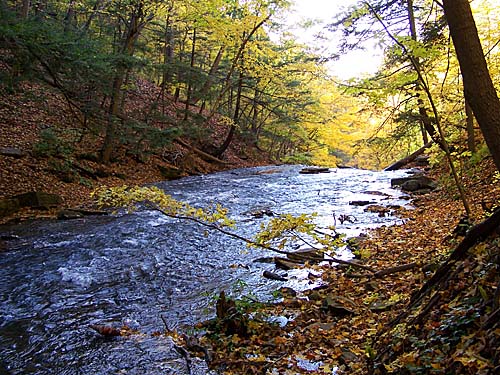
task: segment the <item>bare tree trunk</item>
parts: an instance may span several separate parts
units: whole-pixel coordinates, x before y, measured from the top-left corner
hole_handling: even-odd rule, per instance
[[[75,17],[75,12],[74,8],[75,4],[75,0],[70,0],[66,14],[64,20],[64,30],[65,32],[69,31],[71,27]]]
[[[122,100],[122,87],[129,68],[123,66],[118,68],[114,78],[108,111],[108,122],[104,142],[101,151],[101,159],[103,163],[108,164],[110,163],[112,153],[115,147],[116,135],[118,116],[120,112]],[[132,13],[124,40],[121,52],[129,56],[133,56],[136,42],[145,24],[143,21],[143,4],[139,3]]]
[[[174,94],[174,101],[177,103],[180,97],[180,83],[182,80],[182,72],[180,66],[182,65],[184,52],[186,44],[186,41],[188,37],[188,30],[186,30],[180,45],[180,50],[178,55],[179,57],[179,67],[177,70],[177,79],[176,86]]]
[[[443,6],[459,62],[464,83],[464,90],[465,98],[472,109],[498,170],[500,170],[500,101],[492,81],[484,55],[471,9],[468,0],[443,0]]]
[[[187,121],[189,117],[189,112],[191,97],[193,81],[193,77],[195,60],[196,38],[196,27],[193,31],[192,46],[190,64],[190,69],[188,75],[188,83],[186,95],[185,110],[184,117],[184,121]]]
[[[466,125],[468,150],[472,153],[476,153],[476,146],[474,130],[474,117],[472,109],[469,104],[467,100],[465,100]]]
[[[224,53],[225,47],[221,46],[218,51],[213,63],[210,68],[209,74],[207,79],[202,87],[196,95],[192,100],[192,104],[198,104],[199,100],[204,99],[207,95],[214,82],[216,73],[222,59]]]
[[[233,117],[233,123],[230,128],[229,132],[224,142],[218,149],[215,154],[216,157],[220,158],[227,149],[231,143],[233,139],[236,129],[236,125],[239,121],[240,110],[241,106],[241,98],[243,82],[243,74],[240,70],[238,82],[236,101]]]
[[[23,0],[22,3],[21,13],[21,17],[24,19],[26,19],[28,18],[31,5],[31,1],[29,0]]]
[[[247,36],[244,35],[242,42],[237,51],[233,59],[229,70],[226,75],[223,86],[219,94],[214,103],[211,116],[213,116],[219,106],[222,99],[227,91],[231,89],[231,78],[233,74],[239,60],[247,44],[255,33],[271,16],[268,16],[255,25]]]
[[[85,23],[82,29],[81,30],[83,34],[87,33],[90,27],[93,20],[97,13],[97,11],[100,7],[102,3],[102,0],[97,0],[99,1],[96,1],[93,7],[92,12]]]
[[[165,93],[167,86],[171,83],[172,75],[172,71],[171,71],[174,54],[173,43],[173,33],[170,16],[173,9],[173,2],[171,2],[167,10],[167,14],[165,22],[164,47],[163,63],[164,65],[161,86],[160,95],[162,106],[162,113],[165,114]]]
[[[422,133],[422,138],[424,145],[428,143],[428,138],[427,133],[436,143],[441,144],[438,140],[439,138],[430,118],[427,113],[427,109],[425,108],[424,101],[418,98],[418,105],[420,117],[421,124],[420,128]],[[407,5],[408,19],[409,21],[411,38],[415,41],[419,40],[418,39],[413,5],[413,0],[407,0]],[[415,65],[415,69],[421,70],[419,58],[414,57]],[[421,81],[417,81],[416,86],[417,91],[423,90],[422,89]]]

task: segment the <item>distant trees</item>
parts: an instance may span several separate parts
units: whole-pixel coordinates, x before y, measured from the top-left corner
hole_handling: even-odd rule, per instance
[[[379,127],[370,139],[377,140],[375,149],[370,147],[375,143],[363,141],[360,145],[360,150],[366,148],[375,152],[388,164],[397,155],[393,150],[399,150],[400,156],[408,155],[425,143],[428,135],[445,149],[444,143],[448,142],[456,164],[463,161],[474,152],[483,152],[482,140],[474,126],[474,119],[469,106],[469,94],[464,94],[462,84],[467,84],[459,78],[464,74],[462,61],[456,59],[447,26],[447,21],[440,2],[427,0],[388,1],[373,0],[360,2],[339,16],[330,28],[343,32],[342,51],[356,48],[367,40],[375,40],[385,48],[385,58],[383,66],[376,75],[348,83],[348,90],[369,99],[364,109],[379,117]],[[494,2],[486,0],[473,2],[475,16],[480,22],[479,35],[477,30],[462,30],[462,36],[471,33],[476,35],[478,46],[481,40],[485,47],[481,53],[488,59],[493,80],[490,91],[500,82],[498,64],[500,32],[498,25],[500,14]],[[489,134],[480,126],[492,154],[494,149],[490,139],[499,139],[498,134]],[[482,104],[492,109],[488,100],[482,100]],[[447,6],[458,9],[454,2],[447,2]],[[477,86],[480,79],[477,75],[473,79]],[[451,37],[455,38],[450,24]],[[476,74],[483,69],[475,69]]]
[[[289,38],[281,43],[274,42],[268,37],[274,15],[287,7],[290,2],[283,0],[199,0],[111,0],[57,1],[49,0],[41,3],[5,1],[1,5],[0,40],[2,45],[0,81],[4,89],[14,89],[19,82],[27,78],[45,82],[62,93],[80,125],[81,133],[92,132],[99,138],[102,162],[111,163],[119,145],[126,144],[139,152],[157,145],[162,145],[181,135],[217,157],[222,157],[237,131],[259,148],[279,158],[308,147],[310,140],[300,124],[315,99],[309,96],[308,81],[322,69],[315,64],[316,57]],[[129,108],[129,99],[141,79],[156,84],[155,98],[142,108]],[[216,120],[227,125],[226,133],[211,134],[207,123]]]

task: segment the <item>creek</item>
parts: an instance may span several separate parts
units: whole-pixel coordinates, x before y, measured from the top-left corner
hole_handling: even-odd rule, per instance
[[[176,351],[168,338],[151,335],[154,331],[164,331],[165,327],[183,329],[214,315],[213,298],[223,289],[236,296],[250,294],[262,300],[272,300],[272,292],[282,286],[305,289],[308,280],[298,271],[289,271],[287,282],[274,281],[261,277],[264,270],[274,271],[274,265],[252,262],[257,258],[273,254],[261,249],[248,249],[243,243],[218,233],[208,232],[197,224],[166,218],[156,211],[139,210],[131,214],[123,213],[107,216],[93,216],[67,221],[35,221],[13,226],[0,226],[0,234],[14,236],[0,254],[0,374],[84,374],[187,374],[185,359]],[[240,169],[155,184],[175,198],[200,207],[213,202],[221,203],[237,223],[236,234],[252,237],[266,217],[258,218],[251,215],[256,211],[296,214],[318,212],[317,222],[321,226],[337,225],[337,231],[354,237],[369,228],[402,222],[394,216],[380,217],[348,202],[366,200],[382,206],[405,205],[407,201],[402,192],[390,188],[390,178],[406,176],[406,171],[380,172],[351,169],[332,169],[331,173],[301,174],[299,165]],[[106,340],[88,327],[93,324],[103,324],[118,327],[126,325],[144,334]],[[202,361],[193,360],[191,374],[209,374]],[[343,215],[351,217],[354,223],[335,220]]]

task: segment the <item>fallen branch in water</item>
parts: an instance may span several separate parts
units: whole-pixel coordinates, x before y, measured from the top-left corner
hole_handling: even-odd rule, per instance
[[[303,255],[296,252],[292,252],[280,249],[263,244],[257,242],[227,230],[213,223],[208,223],[194,217],[173,215],[165,211],[153,204],[150,204],[149,207],[161,213],[166,216],[177,219],[188,220],[204,226],[217,231],[231,237],[242,241],[248,244],[278,253],[284,255],[291,255],[306,261],[317,261],[319,260],[317,256]],[[325,262],[342,264],[366,270],[375,274],[375,270],[368,266],[354,262],[331,257],[333,258],[323,258],[320,260]]]
[[[291,215],[283,215],[279,218],[270,221],[268,227],[262,229],[256,240],[248,239],[225,228],[234,225],[234,221],[227,216],[227,210],[218,204],[213,205],[205,209],[197,208],[191,206],[185,202],[178,201],[157,187],[132,187],[123,186],[119,187],[97,189],[92,194],[97,197],[97,204],[102,207],[123,207],[132,212],[138,204],[142,204],[149,208],[157,211],[170,218],[190,221],[244,242],[249,245],[265,249],[276,253],[294,257],[306,261],[323,261],[331,263],[337,263],[363,269],[372,273],[376,272],[372,268],[358,263],[335,258],[324,258],[323,256],[305,255],[288,251],[282,249],[288,240],[301,238],[298,233],[305,233],[309,235],[326,249],[332,248],[340,238],[338,234],[333,235],[325,234],[323,238],[318,238],[315,232],[316,227],[312,220],[315,214],[309,215],[304,214],[296,217]],[[279,248],[271,246],[272,241],[280,241]]]

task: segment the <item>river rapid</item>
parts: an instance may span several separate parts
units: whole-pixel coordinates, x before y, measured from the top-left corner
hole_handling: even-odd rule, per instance
[[[213,299],[222,289],[237,296],[249,294],[263,300],[272,300],[272,292],[282,286],[290,286],[300,290],[309,286],[300,271],[290,271],[288,282],[272,281],[261,277],[264,270],[274,271],[274,265],[253,262],[256,258],[272,255],[261,249],[248,249],[243,243],[218,233],[207,233],[199,225],[164,217],[157,211],[139,210],[131,214],[123,213],[110,216],[98,216],[66,221],[36,221],[20,225],[0,227],[0,235],[13,237],[0,252],[0,374],[79,374],[84,375],[107,374],[187,374],[186,361],[174,348],[170,338],[150,335],[156,331],[164,331],[166,327],[183,329],[214,315]],[[273,166],[235,170],[155,184],[175,198],[189,202],[192,206],[205,206],[215,201],[229,209],[229,216],[237,222],[236,233],[248,237],[254,235],[266,217],[256,218],[252,213],[259,211],[296,214],[318,212],[317,222],[321,226],[337,225],[338,231],[352,237],[369,228],[402,222],[393,216],[381,217],[376,213],[363,212],[365,207],[349,205],[350,201],[368,201],[382,206],[405,205],[407,201],[402,192],[390,188],[390,178],[406,176],[406,171],[380,172],[351,169],[333,169],[328,173],[310,175],[299,173],[301,166]],[[119,327],[123,325],[140,330],[143,334],[106,340],[88,326],[93,324],[104,324]],[[203,361],[194,359],[191,374],[209,374]],[[354,223],[337,221],[341,215],[349,215]]]

